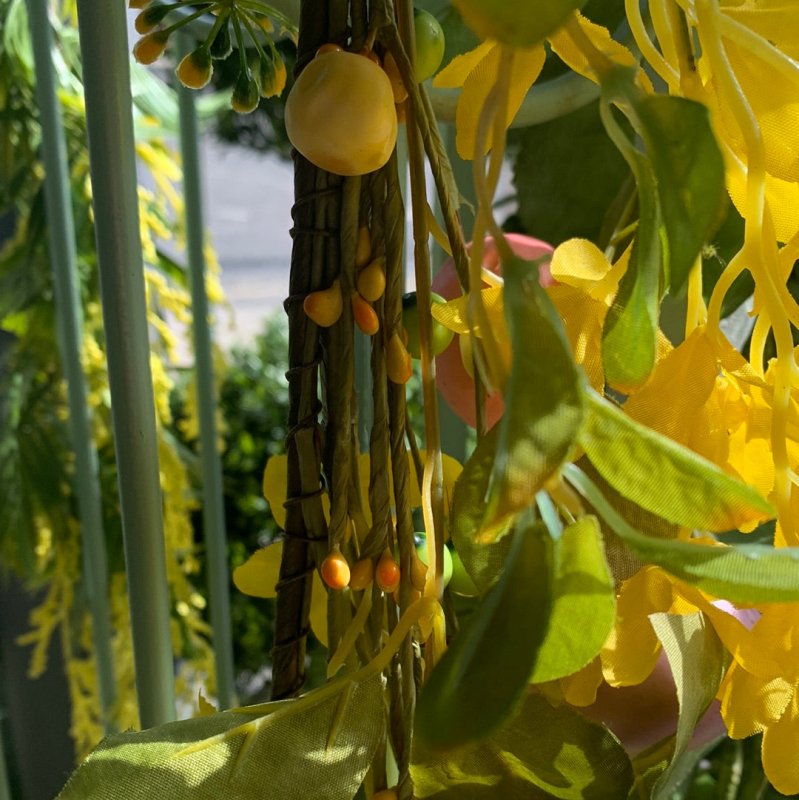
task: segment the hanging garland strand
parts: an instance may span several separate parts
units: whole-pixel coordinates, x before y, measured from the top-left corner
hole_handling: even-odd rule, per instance
[[[287,436],[287,492],[286,535],[277,590],[273,663],[273,699],[280,699],[297,694],[305,682],[305,659],[313,565],[324,557],[327,550],[327,528],[321,504],[321,438],[318,419],[320,408],[318,393],[319,354],[318,331],[303,311],[302,302],[306,295],[328,285],[334,276],[329,274],[329,261],[326,257],[332,232],[325,229],[332,205],[338,206],[341,180],[323,172],[295,152],[295,203],[292,213],[294,222],[289,294],[286,304],[289,326],[289,368],[287,374],[289,398],[289,432]],[[303,0],[300,13],[297,74],[329,36],[330,18],[328,0]]]

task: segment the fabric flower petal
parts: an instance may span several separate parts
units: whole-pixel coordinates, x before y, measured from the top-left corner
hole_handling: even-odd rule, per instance
[[[793,796],[799,793],[799,758],[797,752],[799,745],[799,693],[794,690],[790,703],[778,721],[770,725],[765,732],[762,743],[762,761],[766,777],[780,793]]]

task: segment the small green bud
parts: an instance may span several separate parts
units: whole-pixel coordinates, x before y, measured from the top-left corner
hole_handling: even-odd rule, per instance
[[[229,25],[227,19],[220,28],[210,46],[210,52],[212,59],[219,60],[227,58],[232,52],[233,48]]]
[[[240,72],[232,94],[231,103],[232,108],[239,113],[250,113],[256,109],[258,105],[260,95],[258,83],[248,70]]]

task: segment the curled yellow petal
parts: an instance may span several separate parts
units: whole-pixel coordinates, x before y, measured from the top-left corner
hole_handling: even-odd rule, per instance
[[[233,573],[233,581],[239,591],[250,596],[265,598],[274,598],[276,594],[276,585],[278,580],[283,547],[283,542],[279,541],[257,551],[242,565],[236,568]]]

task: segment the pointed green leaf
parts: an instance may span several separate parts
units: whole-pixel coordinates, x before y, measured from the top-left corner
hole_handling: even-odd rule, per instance
[[[660,279],[664,264],[663,242],[655,176],[651,164],[629,139],[628,135],[615,118],[612,103],[622,99],[625,108],[629,108],[630,96],[635,96],[635,70],[616,68],[603,78],[600,114],[607,133],[627,162],[635,178],[638,192],[639,220],[627,269],[620,282],[617,296],[605,319],[602,345],[603,365],[607,382],[622,391],[629,391],[643,384],[654,367],[656,358],[660,286]]]
[[[575,442],[584,414],[583,379],[575,364],[560,318],[546,293],[540,286],[536,266],[518,259],[509,259],[503,265],[504,285],[503,298],[513,357],[511,373],[504,397],[506,408],[501,420],[486,510],[480,537],[484,541],[494,540],[518,513],[528,507],[535,494],[566,459]]]
[[[713,546],[682,540],[668,540],[645,535],[632,528],[610,505],[597,488],[579,468],[571,464],[564,466],[564,476],[595,510],[625,544],[644,561],[658,565],[670,573],[710,594],[738,603],[799,602],[799,548],[792,547],[776,549],[766,545]]]
[[[614,489],[643,508],[675,523],[697,529],[720,532],[742,527],[772,517],[774,511],[755,489],[726,474],[713,464],[686,448],[634,421],[620,409],[591,390],[588,394],[589,413],[579,438],[580,443],[595,468]]]
[[[317,704],[308,702],[309,695],[297,700],[267,705],[276,709],[267,715],[226,712],[159,726],[139,733],[126,733],[108,736],[76,771],[57,800],[152,800],[157,797],[172,800],[217,800],[225,796],[241,800],[306,800],[311,797],[327,800],[351,800],[366,773],[383,734],[383,688],[378,677],[355,684],[341,681],[341,690],[325,693]]]
[[[703,614],[677,615],[657,613],[649,617],[666,655],[675,684],[679,706],[679,714],[673,754],[669,766],[657,781],[652,796],[655,800],[668,800],[684,777],[677,769],[681,757],[689,750],[694,731],[702,716],[716,696],[725,668],[725,651],[712,626],[707,625]]]
[[[725,199],[725,169],[722,155],[713,133],[707,106],[684,98],[663,96],[646,96],[633,106],[634,125],[643,138],[655,174],[659,204],[668,243],[668,280],[672,294],[678,294],[685,285],[690,271],[713,230],[719,222]]]
[[[415,735],[422,746],[437,750],[452,748],[487,737],[510,715],[525,689],[540,645],[548,627],[551,574],[552,542],[542,522],[518,526],[502,575],[458,634],[433,671],[419,698],[416,715]]]
[[[499,430],[495,425],[478,443],[455,483],[450,518],[451,536],[456,549],[468,573],[480,591],[484,591],[498,579],[511,545],[511,537],[503,536],[490,543],[479,543],[477,539],[485,512],[485,503],[492,471]]]
[[[588,664],[600,651],[613,626],[616,606],[614,582],[606,561],[601,531],[595,517],[587,516],[567,527],[560,538],[554,541],[554,571],[552,606],[549,627],[539,650],[530,681],[536,683],[553,680],[574,673]]]
[[[632,767],[624,748],[607,729],[586,719],[567,706],[554,708],[540,694],[528,693],[518,714],[487,741],[462,751],[441,755],[422,754],[416,746],[411,766],[415,797],[422,800],[534,800],[553,797],[568,800],[607,800],[626,797],[633,781]]]

